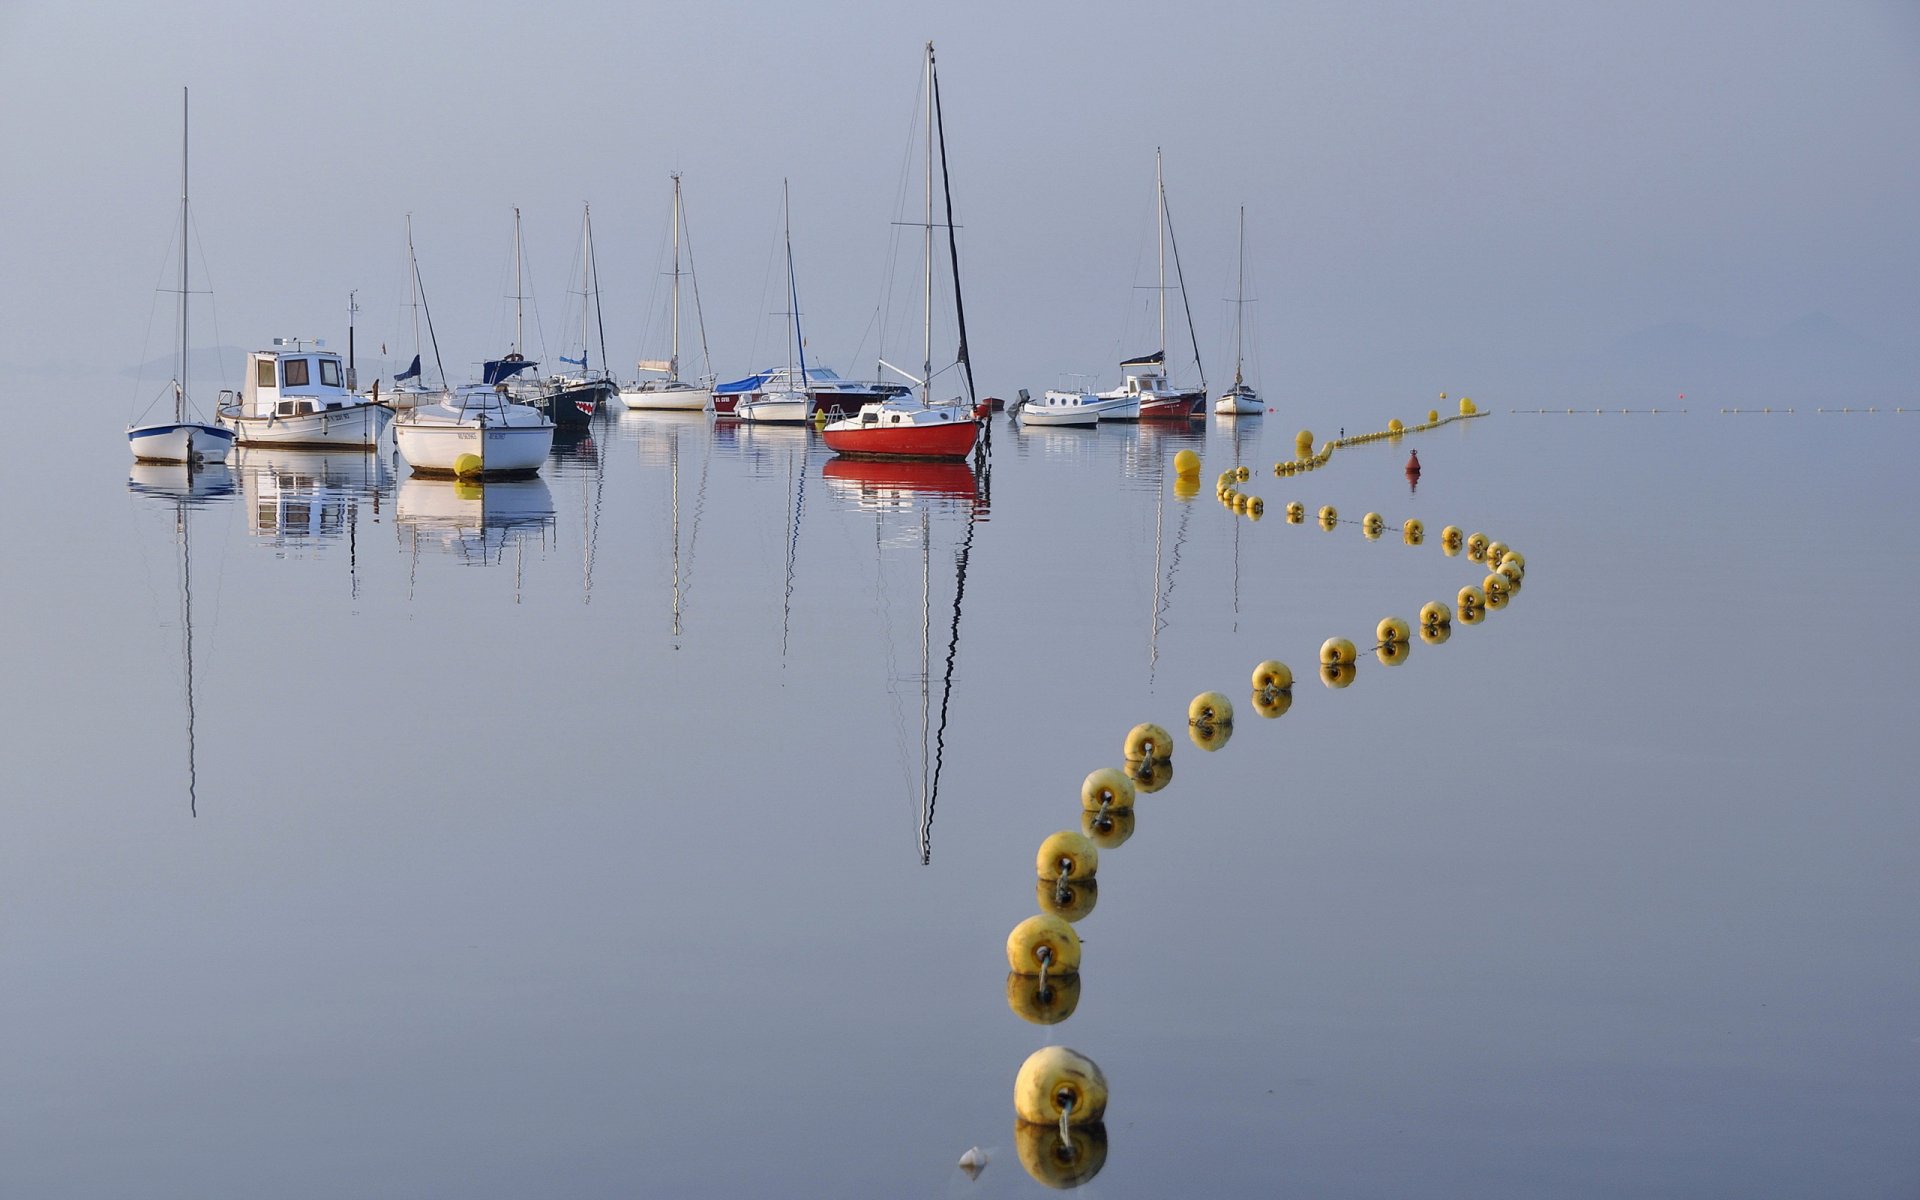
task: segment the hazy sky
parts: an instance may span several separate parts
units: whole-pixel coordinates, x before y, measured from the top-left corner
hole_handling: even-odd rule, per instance
[[[0,193],[10,285],[0,297],[0,362],[10,374],[120,369],[167,350],[172,313],[153,299],[172,280],[182,85],[193,89],[193,210],[213,294],[195,342],[250,348],[295,333],[344,346],[347,293],[358,288],[363,374],[380,343],[401,341],[408,212],[450,375],[506,348],[512,208],[520,206],[544,356],[560,352],[583,201],[592,203],[609,353],[617,370],[665,350],[647,324],[668,225],[670,170],[683,171],[709,340],[723,378],[780,359],[780,180],[792,180],[794,253],[811,354],[847,373],[867,373],[927,39],[938,46],[976,372],[987,392],[1045,387],[1074,371],[1111,385],[1118,356],[1153,344],[1138,318],[1152,293],[1153,150],[1164,147],[1168,194],[1210,384],[1229,377],[1235,209],[1247,206],[1256,375],[1272,399],[1424,400],[1435,391],[1477,393],[1488,406],[1596,398],[1651,403],[1687,389],[1708,404],[1771,385],[1909,402],[1920,361],[1920,101],[1920,3],[1904,2],[1416,3],[974,4],[337,3],[313,9],[195,0],[166,5],[0,0]]]

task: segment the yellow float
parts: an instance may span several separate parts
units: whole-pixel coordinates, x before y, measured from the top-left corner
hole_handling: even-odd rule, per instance
[[[1081,960],[1080,941],[1072,926],[1059,917],[1048,914],[1036,914],[1019,923],[1009,934],[1006,947],[1010,971],[1026,975],[1051,977],[1078,972]]]
[[[1137,789],[1127,774],[1116,768],[1106,767],[1097,769],[1086,776],[1080,793],[1084,808],[1095,810],[1105,807],[1132,807]]]
[[[1023,1063],[1017,1075],[1014,1092],[1015,1110],[1022,1121],[1037,1125],[1084,1125],[1098,1122],[1103,1116],[1108,1099],[1107,1084],[1098,1066],[1083,1054],[1063,1046],[1048,1046],[1036,1051]]]
[[[1069,830],[1063,830],[1048,836],[1041,845],[1036,856],[1036,871],[1041,878],[1051,881],[1060,879],[1079,880],[1093,877],[1097,873],[1098,854],[1094,844],[1081,833]]]

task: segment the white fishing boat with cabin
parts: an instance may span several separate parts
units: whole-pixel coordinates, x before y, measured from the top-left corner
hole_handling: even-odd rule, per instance
[[[243,387],[237,398],[231,391],[223,393],[219,420],[233,430],[239,445],[318,449],[374,449],[394,409],[350,388],[349,370],[339,355],[297,338],[275,338],[274,349],[249,352]]]

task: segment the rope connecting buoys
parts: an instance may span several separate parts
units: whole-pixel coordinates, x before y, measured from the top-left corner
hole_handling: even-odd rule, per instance
[[[1320,660],[1322,664],[1353,664],[1356,660],[1356,652],[1354,644],[1348,638],[1334,637],[1326,640],[1320,649]]]
[[[1016,1079],[1014,1097],[1016,1112],[1022,1121],[1037,1125],[1084,1125],[1098,1122],[1103,1116],[1108,1099],[1108,1087],[1100,1068],[1083,1054],[1063,1046],[1048,1046],[1036,1051],[1022,1064]]]
[[[1081,824],[1084,835],[1102,850],[1112,850],[1123,844],[1133,835],[1136,825],[1136,809],[1130,808],[1083,809]],[[1156,790],[1171,778],[1171,764],[1163,760],[1157,760],[1164,772],[1154,786],[1143,790]]]
[[[1037,874],[1048,881],[1065,880],[1074,881],[1092,878],[1097,873],[1098,853],[1093,843],[1082,832],[1063,830],[1048,836],[1042,843],[1036,857]]]
[[[1010,970],[1018,974],[1049,978],[1077,973],[1081,960],[1081,943],[1071,925],[1061,918],[1050,914],[1036,914],[1020,922],[1009,934],[1006,947]]]
[[[1136,789],[1133,780],[1125,773],[1116,768],[1106,767],[1097,769],[1086,776],[1081,791],[1082,808],[1093,810],[1104,808],[1130,808],[1135,801]]]

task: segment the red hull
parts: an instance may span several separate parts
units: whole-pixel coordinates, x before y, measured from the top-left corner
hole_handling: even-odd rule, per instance
[[[838,454],[854,457],[917,460],[964,460],[972,450],[977,434],[977,424],[971,420],[943,424],[888,426],[842,430],[826,429],[821,434],[829,448]]]
[[[1142,401],[1140,415],[1141,420],[1164,419],[1185,419],[1204,418],[1206,397],[1203,392],[1188,392],[1176,396]]]

